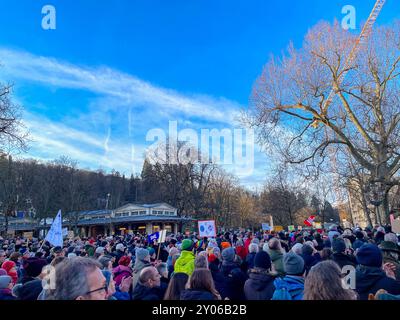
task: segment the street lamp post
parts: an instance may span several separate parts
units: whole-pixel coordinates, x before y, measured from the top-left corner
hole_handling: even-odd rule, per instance
[[[109,204],[109,200],[111,195],[110,193],[107,194],[106,203],[106,210],[108,211]],[[110,231],[109,231],[110,233],[110,237],[112,234],[112,221],[111,212],[110,214],[110,218],[109,216],[110,222],[110,226],[109,224]]]

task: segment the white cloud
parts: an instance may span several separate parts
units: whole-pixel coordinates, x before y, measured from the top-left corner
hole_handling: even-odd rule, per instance
[[[199,117],[205,120],[215,121],[225,123],[232,123],[241,105],[223,98],[217,98],[201,95],[186,96],[170,89],[160,88],[136,77],[105,67],[96,68],[80,67],[51,58],[33,55],[26,52],[0,48],[0,60],[4,65],[1,72],[12,77],[42,83],[48,85],[65,88],[80,89],[111,97],[116,97],[122,100],[125,105],[145,106],[158,111],[165,109],[192,117]]]
[[[145,131],[157,127],[167,127],[170,120],[180,120],[183,126],[199,130],[210,122],[218,129],[235,127],[235,119],[239,114],[241,107],[238,103],[222,98],[215,98],[204,95],[184,95],[173,90],[158,87],[136,77],[106,67],[92,68],[73,65],[51,58],[38,56],[25,52],[0,47],[1,72],[4,78],[18,80],[22,85],[32,83],[47,87],[64,88],[90,92],[96,94],[87,103],[85,112],[70,114],[57,120],[50,120],[45,113],[37,114],[26,112],[25,123],[31,132],[33,141],[30,156],[46,160],[65,155],[77,160],[81,165],[93,169],[101,168],[117,170],[125,174],[140,173],[146,148],[146,141],[139,142],[138,134],[145,137]],[[254,175],[253,184],[259,184],[264,171],[256,167],[253,175],[243,175],[243,182],[250,185]],[[48,110],[58,110],[65,104],[61,99],[59,105],[47,106]],[[232,165],[225,168],[229,171],[240,174],[241,170]],[[41,104],[46,105],[45,100]]]

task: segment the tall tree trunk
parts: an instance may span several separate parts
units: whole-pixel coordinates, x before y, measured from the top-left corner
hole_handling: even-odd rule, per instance
[[[390,210],[389,201],[389,191],[388,189],[385,193],[383,201],[383,211],[381,217],[382,223],[385,224],[389,221]]]
[[[364,214],[369,225],[369,226],[373,226],[373,225],[370,214],[367,204],[367,202],[365,198],[365,194],[363,192],[362,197],[362,205],[364,213]]]

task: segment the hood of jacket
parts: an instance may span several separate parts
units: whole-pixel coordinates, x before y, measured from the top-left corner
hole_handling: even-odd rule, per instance
[[[364,292],[366,292],[375,285],[378,281],[382,280],[387,277],[386,276],[385,272],[380,268],[374,267],[369,267],[361,266],[363,267],[358,266],[356,270],[356,279],[357,291]]]
[[[283,258],[283,254],[282,252],[278,250],[274,250],[268,249],[268,253],[270,256],[272,262],[276,261]]]
[[[250,286],[252,290],[258,291],[262,291],[268,286],[272,283],[274,282],[275,278],[268,270],[256,269],[251,269],[249,272]]]
[[[135,263],[134,267],[133,272],[136,273],[140,272],[143,268],[150,266],[151,266],[150,262],[141,260],[137,260]]]
[[[195,255],[190,251],[182,251],[180,256],[176,261],[174,267],[174,271],[177,272],[183,272],[191,274],[192,273],[194,269],[194,265]]]
[[[286,276],[283,278],[276,278],[274,282],[275,287],[278,291],[278,289],[287,288],[289,292],[292,291],[303,288],[304,290],[304,278],[295,276]]]

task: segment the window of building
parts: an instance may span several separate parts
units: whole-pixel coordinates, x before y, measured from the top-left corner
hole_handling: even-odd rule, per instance
[[[122,213],[117,213],[116,212],[115,217],[121,217],[122,215]]]
[[[124,217],[126,217],[130,215],[130,213],[128,212],[123,212],[122,215]]]
[[[139,211],[139,215],[146,215],[147,212],[145,211]]]
[[[131,213],[132,217],[134,215],[138,215],[138,211],[134,211],[132,212]]]

